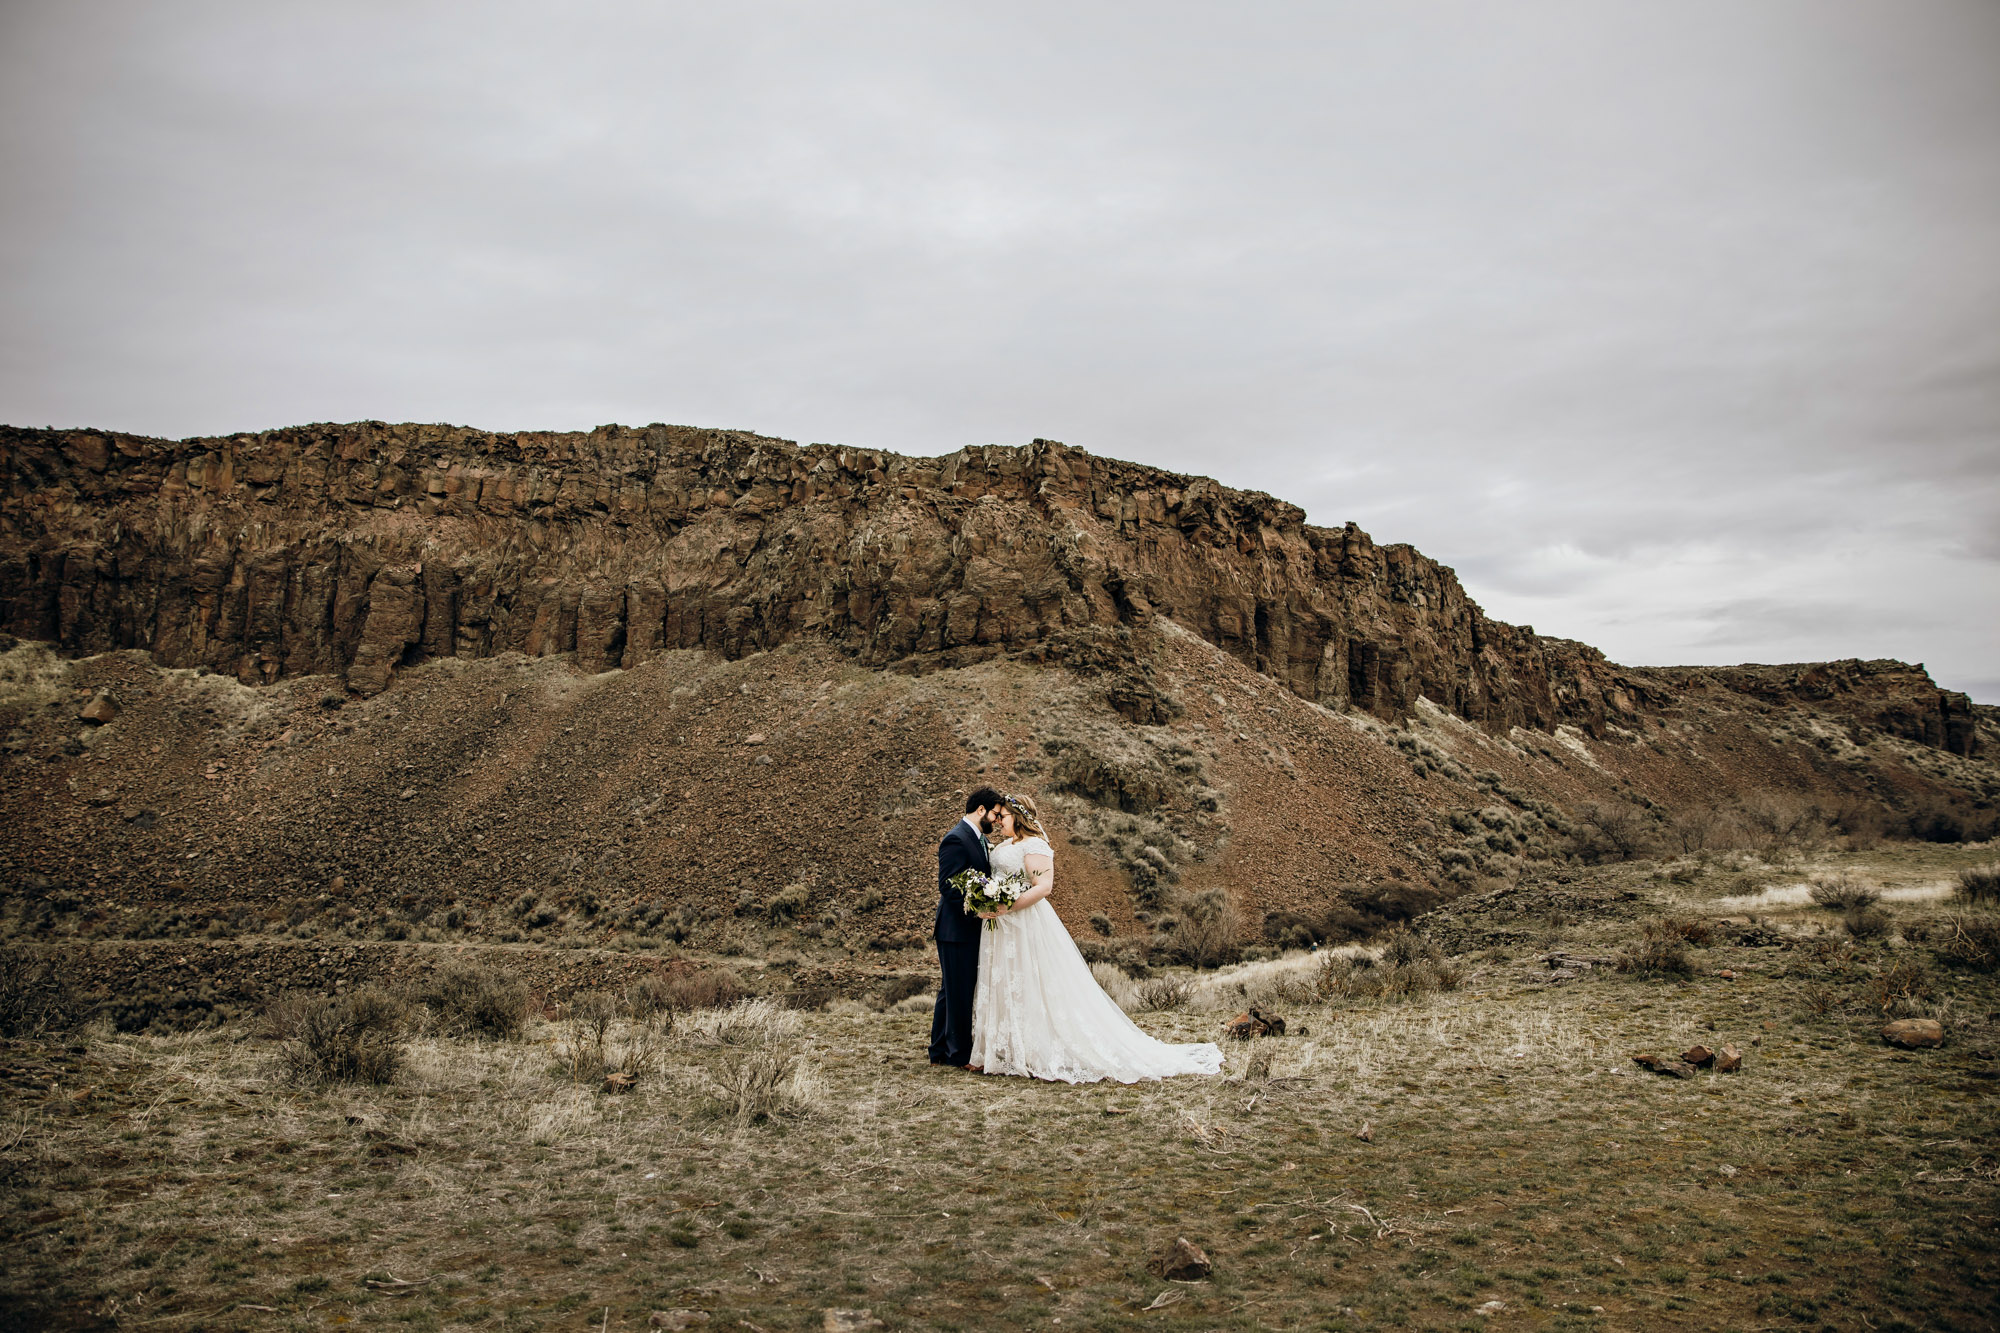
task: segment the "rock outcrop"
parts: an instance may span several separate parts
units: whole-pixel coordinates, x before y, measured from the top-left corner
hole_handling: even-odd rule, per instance
[[[1495,732],[1569,724],[1594,737],[1673,701],[1666,675],[1619,669],[1590,647],[1486,618],[1447,568],[1404,545],[1377,546],[1359,527],[1311,527],[1297,507],[1258,493],[1090,455],[1050,441],[972,449],[933,459],[662,425],[571,433],[498,434],[450,426],[365,422],[174,442],[106,432],[0,428],[0,629],[81,653],[144,647],[163,665],[208,667],[254,684],[305,674],[336,674],[363,696],[384,690],[400,667],[439,657],[572,654],[585,671],[634,666],[667,649],[703,648],[734,658],[812,636],[873,667],[949,666],[1021,651],[1065,661],[1100,653],[1104,635],[1165,615],[1310,701],[1398,718],[1422,696]],[[1848,691],[1877,723],[1962,754],[1975,743],[1968,702],[1935,688],[1920,669],[1868,662],[1810,669],[1789,684],[1717,674],[1729,690]],[[1125,672],[1110,687],[1121,713],[1149,722],[1171,707]]]

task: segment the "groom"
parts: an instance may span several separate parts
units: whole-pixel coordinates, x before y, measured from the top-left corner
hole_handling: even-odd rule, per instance
[[[1001,793],[984,786],[967,796],[965,816],[943,837],[938,849],[939,902],[934,933],[942,972],[942,983],[934,1010],[928,1058],[933,1065],[968,1067],[971,1051],[973,999],[977,980],[982,920],[964,910],[963,899],[948,881],[966,868],[991,873],[985,840],[1003,801]]]

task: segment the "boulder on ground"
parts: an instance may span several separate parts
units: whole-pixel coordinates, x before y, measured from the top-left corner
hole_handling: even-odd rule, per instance
[[[1237,1040],[1247,1040],[1262,1036],[1285,1035],[1286,1024],[1283,1018],[1266,1013],[1256,1006],[1251,1006],[1248,1010],[1227,1021],[1225,1028],[1226,1035]]]
[[[1715,1062],[1716,1053],[1704,1045],[1698,1044],[1682,1053],[1681,1059],[1690,1065],[1699,1068],[1707,1068]]]
[[[1639,1054],[1632,1057],[1634,1062],[1651,1071],[1662,1075],[1685,1079],[1695,1077],[1695,1067],[1683,1060],[1671,1057],[1662,1057],[1649,1054]]]
[[[822,1324],[823,1333],[865,1333],[870,1330],[885,1329],[886,1325],[880,1320],[873,1317],[870,1309],[824,1309]]]
[[[1714,1067],[1717,1072],[1735,1073],[1740,1070],[1743,1058],[1742,1052],[1732,1045],[1724,1045],[1717,1054]]]
[[[1882,1030],[1881,1034],[1886,1043],[1907,1048],[1937,1047],[1943,1043],[1944,1029],[1936,1019],[1914,1019],[1901,1019],[1890,1022]]]
[[[1206,1253],[1182,1236],[1154,1263],[1154,1272],[1166,1279],[1180,1281],[1200,1280],[1211,1275],[1213,1265]]]
[[[117,715],[118,711],[116,702],[108,692],[100,691],[89,700],[80,711],[79,716],[82,721],[100,725],[111,722]]]

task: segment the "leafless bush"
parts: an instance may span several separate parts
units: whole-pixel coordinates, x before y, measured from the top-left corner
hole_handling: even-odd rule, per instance
[[[1683,855],[1738,846],[1743,835],[1740,826],[1730,814],[1710,806],[1693,806],[1677,812],[1666,821],[1666,841]]]
[[[618,1014],[619,1005],[601,992],[584,992],[576,995],[560,1008],[556,1021],[557,1031],[553,1049],[560,1073],[574,1083],[597,1083],[607,1072],[607,1035]]]
[[[1192,984],[1187,979],[1161,976],[1137,983],[1132,1007],[1135,1012],[1160,1012],[1179,1009],[1187,1004],[1192,992]]]
[[[1570,838],[1571,852],[1587,863],[1602,863],[1631,860],[1650,853],[1658,845],[1658,830],[1647,812],[1633,805],[1622,803],[1611,805],[1591,803],[1582,807],[1573,823]]]
[[[699,971],[666,976],[651,976],[634,985],[628,992],[628,1005],[636,1017],[663,1011],[680,1014],[701,1010],[728,1008],[748,998],[750,993],[734,972],[724,968],[710,968]]]
[[[770,999],[761,998],[745,1001],[726,1009],[706,1009],[694,1011],[680,1022],[680,1031],[684,1037],[699,1044],[718,1045],[756,1045],[769,1044],[794,1037],[802,1030],[803,1023],[799,1014]]]
[[[1325,956],[1312,986],[1317,997],[1323,1000],[1374,997],[1406,1000],[1437,992],[1456,991],[1464,979],[1458,966],[1448,961],[1433,941],[1414,932],[1400,931],[1390,937],[1379,962],[1366,954]]]
[[[1933,946],[1936,954],[1942,961],[1984,972],[1993,972],[2000,963],[2000,918],[1966,913],[1958,913],[1948,917],[1939,932],[1939,942]]]
[[[448,1034],[486,1036],[504,1039],[519,1036],[527,1017],[531,999],[525,982],[489,967],[457,962],[444,964],[416,988],[416,999],[429,1010],[439,1030]]]
[[[759,1123],[777,1117],[799,1118],[816,1110],[824,1100],[824,1089],[817,1075],[797,1049],[787,1046],[745,1051],[724,1061],[708,1076],[715,1098],[717,1111],[743,1124]]]
[[[1622,951],[1618,956],[1615,965],[1617,972],[1645,975],[1690,975],[1693,971],[1693,963],[1687,952],[1686,941],[1678,935],[1662,930],[1649,930],[1640,941]]]
[[[1936,993],[1928,967],[1916,959],[1905,958],[1895,962],[1870,979],[1866,992],[1870,1007],[1891,1018],[1934,1016]]]
[[[1744,826],[1752,846],[1768,857],[1796,850],[1803,851],[1825,846],[1830,839],[1831,829],[1825,813],[1814,803],[1789,793],[1759,792],[1744,798],[1738,806],[1737,817]]]
[[[1845,913],[1874,906],[1881,898],[1880,890],[1852,872],[1843,870],[1812,875],[1809,881],[1809,896],[1817,906]]]
[[[1839,994],[1831,987],[1823,983],[1808,983],[1801,991],[1801,999],[1808,1014],[1817,1018],[1825,1017],[1839,1007]]]
[[[378,1084],[390,1082],[402,1064],[410,1020],[409,1008],[402,1000],[372,988],[364,988],[351,995],[334,998],[295,995],[282,998],[268,1017],[275,1032],[281,1025],[288,1034],[280,1054],[289,1075],[300,1083],[351,1082]]]
[[[2000,861],[1981,866],[1966,868],[1958,872],[1957,898],[1963,901],[1978,904],[2000,901]]]
[[[1642,932],[1646,937],[1677,940],[1700,947],[1706,947],[1714,941],[1715,931],[1711,923],[1700,917],[1670,914],[1653,919],[1644,925]]]
[[[1236,912],[1223,890],[1211,889],[1199,894],[1183,895],[1179,902],[1180,914],[1169,939],[1169,946],[1177,960],[1197,968],[1213,968],[1235,961],[1240,955],[1240,923]]]
[[[1881,938],[1889,934],[1893,923],[1887,913],[1872,905],[1864,905],[1848,909],[1843,918],[1843,924],[1848,934],[1856,940]]]
[[[53,961],[35,959],[18,949],[0,949],[0,1037],[66,1030],[80,1017],[80,1004],[65,975]]]

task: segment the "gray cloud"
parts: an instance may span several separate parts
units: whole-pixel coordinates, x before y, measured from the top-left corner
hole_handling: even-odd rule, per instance
[[[1637,661],[1789,660],[1862,654],[1925,660],[1943,682],[2000,702],[2000,151],[2000,11],[1983,2],[1326,6],[1235,12],[1197,5],[853,6],[46,4],[1,9],[0,419],[189,434],[362,416],[560,428],[669,419],[929,453],[1039,435],[1269,491],[1451,562],[1490,611]]]

